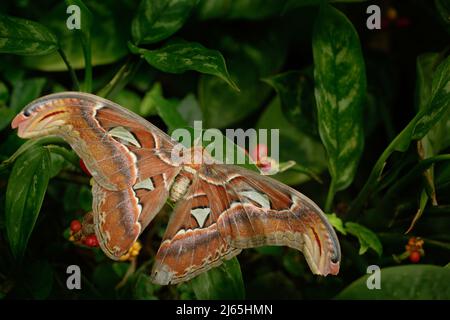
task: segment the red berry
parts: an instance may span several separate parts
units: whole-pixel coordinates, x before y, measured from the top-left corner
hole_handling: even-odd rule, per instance
[[[74,233],[75,233],[81,230],[82,226],[81,222],[78,220],[73,220],[72,222],[71,220],[70,226],[70,230]]]
[[[263,144],[258,144],[255,148],[251,150],[250,156],[254,161],[258,162],[262,159],[266,158],[268,154],[268,149],[267,145]]]
[[[85,165],[84,161],[81,158],[79,162],[80,167],[84,173],[88,175],[88,176],[92,176],[91,174]]]
[[[381,29],[385,29],[389,27],[391,23],[391,22],[392,21],[387,18],[383,17],[381,20]]]
[[[413,251],[412,253],[411,251],[409,258],[412,263],[418,263],[420,261],[420,257],[421,257],[419,252],[417,251]]]
[[[399,28],[406,28],[410,26],[411,25],[411,21],[407,18],[405,17],[401,17],[396,20],[396,26]]]
[[[84,242],[85,245],[89,247],[98,247],[99,245],[98,240],[96,236],[97,235],[90,235],[86,237],[83,242]]]

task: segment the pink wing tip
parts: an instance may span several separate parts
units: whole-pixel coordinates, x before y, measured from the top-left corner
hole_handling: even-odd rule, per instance
[[[22,113],[20,113],[14,118],[11,124],[12,129],[14,129],[18,128],[21,123],[27,120],[27,117]]]

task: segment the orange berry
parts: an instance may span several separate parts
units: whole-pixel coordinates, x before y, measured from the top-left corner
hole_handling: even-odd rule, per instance
[[[387,9],[386,16],[389,20],[393,20],[397,19],[398,15],[397,10],[395,8],[391,7]]]

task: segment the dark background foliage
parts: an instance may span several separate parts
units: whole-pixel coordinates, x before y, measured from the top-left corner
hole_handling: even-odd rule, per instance
[[[450,222],[449,109],[450,65],[449,58],[450,4],[447,0],[371,1],[266,0],[204,0],[36,1],[23,0],[0,2],[0,160],[4,161],[0,167],[0,298],[21,299],[100,299],[104,298],[151,299],[280,298],[290,299],[343,298],[450,298],[449,283]],[[9,127],[11,119],[29,102],[42,95],[66,90],[89,91],[108,98],[143,116],[166,132],[202,119],[205,126],[215,128],[280,128],[280,161],[293,166],[274,177],[301,191],[325,209],[338,232],[343,254],[340,275],[323,278],[312,275],[301,253],[285,247],[267,247],[245,250],[239,257],[182,285],[161,287],[151,284],[148,276],[171,210],[166,207],[140,237],[143,247],[137,258],[124,262],[112,262],[100,250],[75,245],[69,241],[69,223],[92,209],[89,179],[80,169],[76,155],[60,140],[44,139],[32,146],[19,138]],[[382,267],[382,290],[368,290],[364,281],[368,266],[374,264]],[[79,5],[82,13],[82,30],[68,30],[66,7],[71,4]],[[82,290],[68,290],[66,268],[74,263],[82,269]],[[381,7],[382,30],[368,30],[366,7],[375,3]],[[331,93],[338,101],[350,101],[346,113],[326,98],[325,92]],[[424,239],[423,249],[404,248],[412,236]],[[412,264],[412,251],[419,252],[419,264]],[[334,149],[334,139],[338,140],[342,149]],[[37,179],[37,189],[29,187]],[[328,128],[336,135],[326,135]]]

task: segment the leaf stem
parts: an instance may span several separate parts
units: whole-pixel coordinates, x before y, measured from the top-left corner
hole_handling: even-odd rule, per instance
[[[80,35],[83,50],[85,66],[84,91],[90,93],[92,90],[92,66],[91,45],[91,37],[89,36]]]
[[[325,205],[325,211],[326,213],[330,213],[331,212],[334,198],[336,192],[335,188],[334,181],[332,180],[329,187]]]
[[[58,52],[60,56],[64,62],[69,72],[70,76],[72,80],[74,90],[79,91],[80,85],[77,77],[75,72],[67,58],[67,57],[64,52],[60,47],[58,50]]]
[[[412,134],[417,121],[422,116],[419,112],[409,123],[392,141],[379,157],[374,166],[366,182],[360,192],[351,205],[349,209],[347,218],[349,219],[354,218],[357,213],[360,212],[363,206],[370,195],[378,181],[379,181],[386,162],[390,155],[395,151],[406,151],[411,141]]]
[[[398,193],[398,191],[408,184],[411,180],[418,176],[432,165],[437,162],[446,161],[450,161],[450,154],[442,154],[444,155],[439,155],[425,159],[421,161],[412,169],[404,176],[397,181],[386,193],[385,197],[388,198]]]
[[[76,167],[78,167],[79,166],[78,157],[74,152],[63,147],[55,145],[47,145],[49,146],[44,146],[52,153],[57,154],[61,156],[66,160]]]
[[[105,85],[102,89],[97,92],[97,95],[106,98],[113,96],[119,91],[125,87],[126,85],[140,66],[142,62],[142,59],[138,59],[134,56],[129,56],[126,61],[110,81],[109,83]]]

